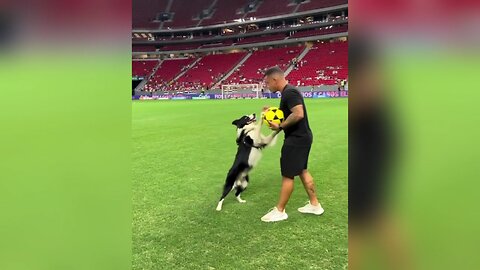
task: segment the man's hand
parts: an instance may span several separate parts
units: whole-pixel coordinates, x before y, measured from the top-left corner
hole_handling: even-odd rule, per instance
[[[280,125],[271,121],[268,121],[270,129],[271,129],[275,131],[279,131],[280,129]]]
[[[296,105],[298,106],[294,106],[291,110],[292,112],[282,123],[282,129],[288,128],[289,127],[297,123],[304,118],[303,105]],[[269,123],[270,129],[274,130],[278,132],[279,132],[280,125],[269,121]]]

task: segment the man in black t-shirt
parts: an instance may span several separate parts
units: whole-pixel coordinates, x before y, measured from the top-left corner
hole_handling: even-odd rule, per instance
[[[280,161],[282,177],[282,185],[279,202],[271,211],[261,218],[262,221],[271,222],[285,220],[288,216],[285,211],[285,207],[293,191],[294,183],[293,181],[295,176],[299,176],[309,197],[309,203],[303,207],[297,209],[299,212],[321,215],[324,211],[317,199],[313,178],[307,169],[308,158],[313,138],[312,132],[309,126],[307,113],[302,94],[301,95],[300,91],[288,83],[282,70],[277,67],[269,68],[265,73],[265,81],[266,85],[273,93],[278,92],[282,94],[280,105],[280,109],[284,112],[285,120],[279,125],[270,121],[270,129],[278,131],[284,130],[285,138],[281,153],[281,157]],[[269,107],[263,107],[264,111]]]

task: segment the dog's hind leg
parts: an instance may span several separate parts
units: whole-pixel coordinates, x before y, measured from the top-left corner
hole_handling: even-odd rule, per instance
[[[238,174],[234,171],[230,171],[227,177],[224,187],[222,195],[217,205],[216,209],[217,211],[221,211],[223,204],[225,198],[232,189],[233,189],[234,183],[236,179]]]
[[[235,194],[237,201],[241,203],[245,203],[246,201],[247,200],[243,200],[240,195],[241,195],[241,194],[244,190],[243,188],[239,186],[238,188],[237,186],[237,190]]]
[[[241,203],[245,203],[246,201],[242,199],[241,198],[240,196],[241,194],[246,188],[248,184],[249,180],[249,176],[247,174],[243,179],[241,185],[240,185],[236,187],[237,189],[235,195],[237,199],[237,201]]]
[[[221,197],[217,205],[216,209],[217,211],[221,211],[223,203],[225,198],[228,194],[233,188],[233,183],[227,183],[224,185],[224,189]]]

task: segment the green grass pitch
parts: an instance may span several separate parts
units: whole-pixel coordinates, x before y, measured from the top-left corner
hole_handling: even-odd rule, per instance
[[[241,197],[248,202],[242,205],[236,201],[232,192],[226,199],[221,212],[214,211],[227,173],[232,164],[236,150],[236,129],[230,122],[244,114],[259,113],[263,105],[279,106],[279,99],[265,100],[210,100],[188,101],[134,101],[132,105],[133,171],[133,269],[347,269],[347,203],[348,199],[347,160],[348,141],[347,129],[348,99],[305,99],[309,120],[314,136],[314,141],[310,155],[309,168],[315,180],[320,201],[326,212],[320,217],[301,214],[296,209],[304,204],[308,199],[299,179],[295,180],[295,189],[286,210],[289,215],[288,220],[277,223],[264,223],[259,220],[277,202],[281,181],[279,162],[283,133],[274,147],[265,149],[262,159],[250,175],[250,185]],[[265,126],[262,132],[266,135],[269,131]]]

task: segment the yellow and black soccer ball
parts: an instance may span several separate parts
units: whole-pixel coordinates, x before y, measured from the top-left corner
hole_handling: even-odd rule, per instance
[[[270,107],[263,115],[263,121],[268,125],[270,121],[274,123],[280,124],[284,119],[284,115],[283,111],[276,107]]]

